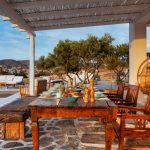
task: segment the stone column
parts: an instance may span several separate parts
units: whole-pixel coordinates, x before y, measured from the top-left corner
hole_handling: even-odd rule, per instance
[[[146,24],[142,23],[130,23],[129,28],[129,83],[132,84],[137,84],[137,72],[140,65],[146,58],[147,49],[146,40]]]

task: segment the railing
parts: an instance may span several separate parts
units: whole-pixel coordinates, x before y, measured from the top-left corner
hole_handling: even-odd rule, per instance
[[[47,87],[47,80],[41,79],[35,79],[35,96],[38,96],[41,92],[46,91]],[[19,85],[19,90],[21,98],[23,96],[30,96],[30,94],[29,85],[21,85],[20,87]]]
[[[22,85],[20,86],[19,87],[19,92],[21,97],[26,96],[30,96],[29,85]]]

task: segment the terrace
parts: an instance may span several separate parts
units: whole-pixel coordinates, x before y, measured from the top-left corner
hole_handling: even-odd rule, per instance
[[[79,0],[75,1],[61,0],[62,1],[56,0],[43,0],[45,1],[37,0],[0,0],[0,15],[3,16],[3,19],[11,22],[14,27],[19,27],[21,32],[22,31],[28,32],[31,44],[30,57],[30,96],[35,96],[35,80],[34,73],[35,51],[35,31],[69,28],[80,27],[93,26],[113,24],[129,23],[129,38],[130,42],[129,57],[129,84],[137,84],[137,72],[140,65],[146,58],[146,28],[149,24],[150,18],[149,20],[150,13],[149,15],[150,0],[106,0]],[[41,122],[40,133],[40,141],[41,149],[99,149],[99,148],[103,149],[105,147],[104,142],[104,134],[103,125],[99,125],[97,119],[91,120],[78,118],[78,119],[61,120],[54,118],[49,120],[45,119]],[[27,138],[23,141],[19,141],[11,142],[2,140],[1,147],[2,145],[2,149],[32,149],[31,134],[31,130],[27,132]],[[27,119],[27,129],[31,129],[31,122]],[[83,126],[88,129],[85,132]],[[65,124],[65,131],[62,128]],[[114,143],[115,150],[117,143]],[[46,142],[51,140],[51,144]],[[55,135],[52,137],[48,134]]]

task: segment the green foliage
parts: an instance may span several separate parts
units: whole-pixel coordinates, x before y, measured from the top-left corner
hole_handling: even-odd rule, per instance
[[[76,64],[77,63],[76,54],[77,54],[75,48],[77,46],[76,44],[78,43],[68,40],[64,40],[66,41],[59,41],[59,42],[55,48],[54,49],[55,61],[56,66],[61,66],[66,73],[66,74],[70,73],[74,71],[78,68]]]
[[[45,76],[48,76],[49,74],[49,72],[47,71],[41,71],[37,73],[36,72],[35,77]]]
[[[111,45],[114,39],[108,34],[106,34],[100,38],[97,37],[92,35],[89,35],[87,39],[78,41],[64,40],[66,41],[59,41],[55,48],[54,49],[53,53],[49,53],[48,57],[41,56],[37,64],[37,68],[43,70],[48,70],[52,74],[56,74],[60,77],[61,77],[65,74],[66,75],[70,78],[69,73],[73,73],[77,75],[79,78],[79,74],[83,71],[85,72],[85,77],[84,81],[88,81],[90,77],[94,77],[93,78],[97,76],[99,72],[99,67],[104,66],[111,70],[115,72],[117,76],[117,80],[122,80],[124,75],[125,70],[128,66],[128,45],[126,44],[119,45],[115,46]]]
[[[57,67],[56,66],[53,70],[53,74],[57,75],[59,79],[63,79],[63,75],[65,74],[64,68],[61,66]]]
[[[37,68],[43,70],[45,67],[45,57],[43,56],[41,56],[38,61],[37,64]]]
[[[55,66],[55,55],[50,53],[49,53],[47,57],[45,59],[44,69],[49,70],[49,69],[53,69]]]
[[[114,46],[110,54],[107,55],[104,59],[104,64],[108,69],[113,71],[116,75],[117,77],[117,81],[119,82],[124,80],[128,73],[129,59],[129,48],[128,44],[124,44],[120,45]]]

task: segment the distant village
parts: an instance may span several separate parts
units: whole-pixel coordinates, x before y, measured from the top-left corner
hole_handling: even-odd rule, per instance
[[[26,79],[29,75],[29,61],[27,60],[19,61],[8,59],[10,60],[0,60],[0,75],[15,75],[24,76]],[[35,67],[35,71],[37,74],[38,70],[36,69],[36,65]]]
[[[9,74],[18,75],[22,75],[27,77],[29,73],[29,69],[28,68],[24,68],[20,66],[16,67],[8,67],[7,65],[5,66],[0,65],[0,72],[1,76],[3,74],[7,74],[11,75]]]

